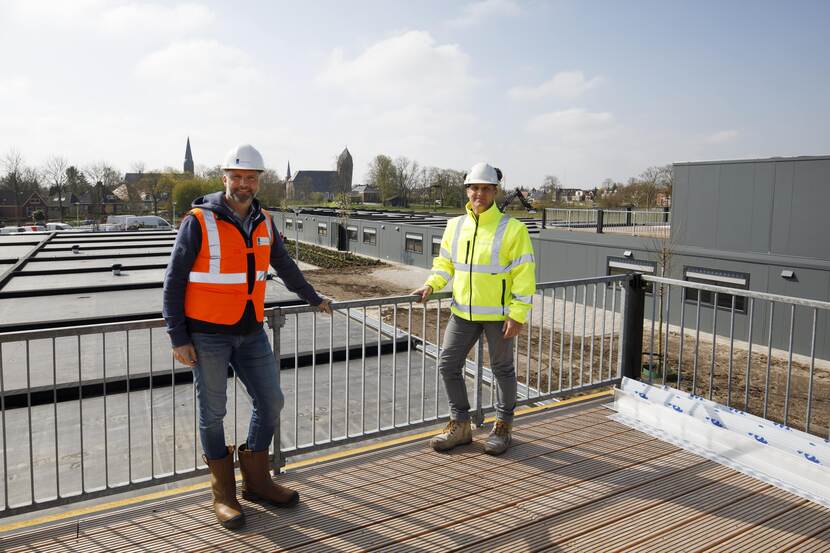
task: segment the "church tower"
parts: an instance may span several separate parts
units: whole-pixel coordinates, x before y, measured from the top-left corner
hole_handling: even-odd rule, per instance
[[[187,139],[185,157],[183,171],[185,174],[194,175],[194,164],[192,156],[191,147],[189,137]]]
[[[353,160],[348,148],[345,148],[342,153],[338,156],[336,168],[339,191],[347,194],[351,192],[352,188],[353,168]]]

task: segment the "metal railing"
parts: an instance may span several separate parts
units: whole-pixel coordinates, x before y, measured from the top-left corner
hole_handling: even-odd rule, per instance
[[[601,209],[585,209],[545,208],[542,228],[556,228],[568,230],[588,230],[600,233],[617,233],[664,238],[669,238],[671,225],[670,212],[661,210]]]
[[[642,280],[652,285],[645,312],[642,366],[645,380],[666,385],[713,400],[730,408],[751,413],[785,426],[799,429],[824,438],[830,437],[830,302],[812,300],[645,275]]]
[[[0,334],[0,398],[2,434],[1,517],[184,478],[205,472],[198,440],[198,406],[190,369],[174,362],[162,318],[144,321]],[[336,302],[334,317],[320,314],[307,305],[266,310],[269,333],[279,365],[285,402],[275,439],[274,467],[280,467],[287,457],[429,425],[449,418],[448,408],[437,364],[450,311],[449,293],[440,293],[423,306],[410,296]],[[625,353],[623,319],[629,302],[631,274],[539,284],[527,324],[515,342],[514,355],[519,385],[518,404],[535,403],[619,382]],[[481,424],[486,413],[495,409],[492,376],[486,364],[486,345],[481,340],[471,353],[465,366],[474,422]],[[226,442],[238,444],[245,440],[250,409],[244,390],[229,369]]]

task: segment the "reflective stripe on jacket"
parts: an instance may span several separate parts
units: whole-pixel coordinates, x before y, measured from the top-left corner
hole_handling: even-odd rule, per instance
[[[236,226],[229,222],[217,218],[211,210],[194,208],[191,212],[200,223],[202,234],[201,246],[190,272],[185,292],[185,314],[188,318],[219,325],[233,325],[241,320],[248,300],[252,301],[258,322],[263,322],[267,272],[269,267],[271,248],[273,241],[270,216],[263,209],[264,219],[252,230],[250,247],[246,242],[246,238]],[[249,270],[249,256],[253,256],[253,271]]]
[[[426,282],[435,291],[441,290],[453,276],[453,297],[451,309],[454,314],[467,320],[482,321],[495,321],[510,318],[520,323],[525,323],[535,289],[535,261],[532,245],[527,228],[523,223],[502,213],[495,204],[476,218],[468,202],[466,208],[467,214],[449,220],[443,235],[439,256],[434,259],[432,274]]]

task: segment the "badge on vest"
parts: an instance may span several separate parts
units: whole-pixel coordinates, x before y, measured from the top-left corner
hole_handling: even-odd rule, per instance
[[[265,246],[270,245],[270,241],[268,237],[264,236],[262,237],[258,237],[257,240],[257,245],[260,246]]]

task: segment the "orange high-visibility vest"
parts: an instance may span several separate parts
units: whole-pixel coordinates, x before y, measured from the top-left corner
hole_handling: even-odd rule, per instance
[[[241,320],[248,300],[253,302],[257,320],[261,322],[264,318],[264,305],[267,274],[270,262],[271,245],[273,241],[270,216],[263,210],[264,220],[252,230],[251,247],[247,245],[244,237],[237,227],[229,222],[217,219],[212,211],[195,207],[191,212],[200,223],[202,234],[201,246],[191,270],[185,293],[185,314],[188,318],[220,325],[233,325]],[[255,266],[253,289],[249,294],[248,269],[248,254],[254,254]]]

